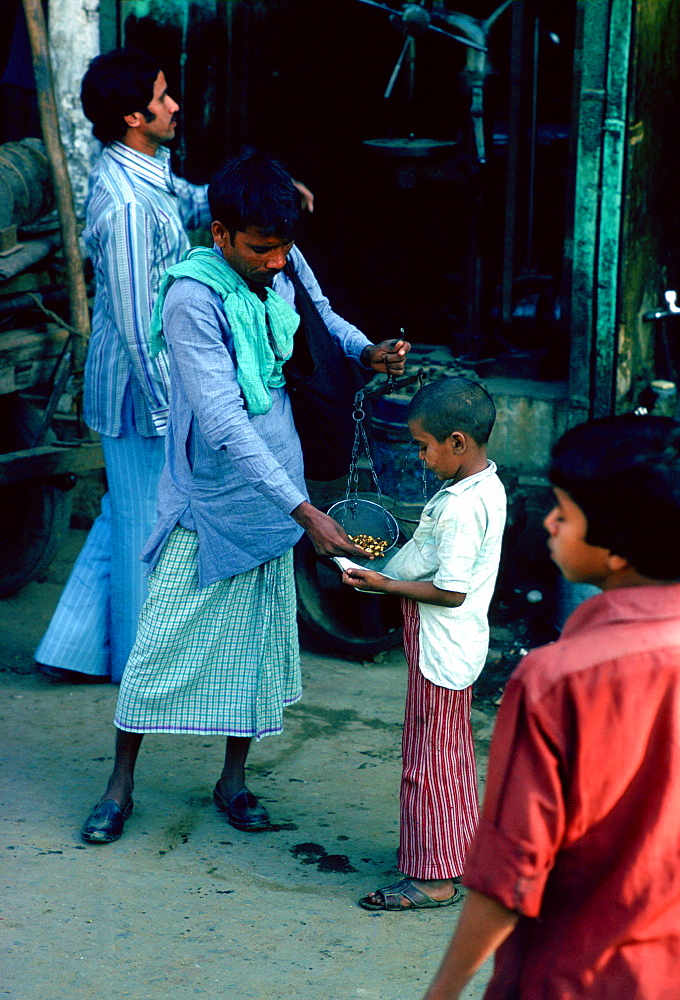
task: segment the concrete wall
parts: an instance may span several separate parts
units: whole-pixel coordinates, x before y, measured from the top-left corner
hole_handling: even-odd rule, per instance
[[[80,101],[80,83],[91,59],[99,53],[99,0],[49,0],[48,13],[48,29],[56,99],[60,117],[61,138],[67,154],[77,216],[82,217],[84,201],[87,193],[87,179],[100,146],[92,136],[90,124],[83,114]]]
[[[549,462],[551,447],[567,426],[568,405],[566,384],[559,382],[550,383],[497,377],[484,379],[484,384],[494,400],[497,410],[497,418],[489,444],[489,453],[499,467],[520,471],[529,475],[539,475],[545,472]]]

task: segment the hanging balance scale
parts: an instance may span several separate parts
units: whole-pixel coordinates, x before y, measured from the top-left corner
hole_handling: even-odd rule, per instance
[[[388,375],[384,382],[373,389],[361,390],[355,395],[353,417],[355,424],[355,433],[346,489],[345,498],[331,506],[327,511],[344,529],[352,541],[371,553],[366,557],[371,568],[377,568],[376,561],[381,560],[395,547],[399,539],[399,526],[393,514],[387,509],[372,458],[365,426],[366,415],[364,404],[365,399],[387,395],[417,382],[420,388],[424,381],[424,372],[420,370],[415,374],[398,380]],[[363,450],[366,456],[376,497],[375,501],[359,496],[359,461]],[[425,467],[423,462],[423,499],[427,501]]]
[[[324,647],[351,657],[368,658],[401,644],[402,618],[399,599],[382,594],[374,595],[343,585],[337,566],[328,559],[318,556],[308,538],[304,535],[295,548],[295,566],[298,620]],[[364,402],[368,399],[386,395],[406,386],[424,382],[424,373],[420,371],[415,375],[399,379],[389,377],[376,387],[357,392],[354,403],[355,434],[345,497],[325,510],[352,536],[366,534],[382,543],[388,558],[403,536],[393,515],[388,508],[390,499],[383,495],[368,444]],[[366,455],[374,492],[359,494],[359,463],[363,451]],[[363,564],[378,570],[383,558],[369,559],[369,555]]]

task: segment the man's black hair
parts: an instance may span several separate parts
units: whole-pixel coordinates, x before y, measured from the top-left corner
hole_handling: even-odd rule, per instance
[[[625,415],[603,418],[578,425],[565,433],[554,446],[549,474],[552,483],[565,491],[583,512],[587,521],[586,541],[624,558],[641,574],[656,580],[668,581],[680,579],[680,423],[671,417]]]
[[[484,387],[463,376],[439,379],[422,387],[411,400],[407,412],[407,420],[419,420],[424,430],[439,442],[443,442],[454,430],[466,433],[479,445],[484,445],[488,440],[495,421],[496,412],[493,400]]]
[[[229,160],[213,177],[208,188],[208,198],[213,221],[220,221],[229,232],[233,242],[235,231],[245,232],[251,226],[260,228],[265,236],[273,235],[287,241],[294,239],[295,229],[300,216],[300,196],[288,173],[280,163],[269,156],[257,151],[249,150]]]
[[[161,70],[155,59],[143,51],[125,47],[112,50],[93,59],[83,78],[81,86],[81,100],[84,113],[93,125],[93,133],[100,142],[107,144],[123,138],[128,128],[123,117],[140,111],[150,122],[155,116],[147,110],[153,96],[154,84]]]

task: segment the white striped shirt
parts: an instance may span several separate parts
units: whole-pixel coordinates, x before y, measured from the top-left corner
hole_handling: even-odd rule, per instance
[[[87,424],[96,431],[114,437],[121,435],[121,405],[129,384],[137,430],[142,436],[156,436],[165,432],[169,382],[166,356],[151,361],[148,350],[149,321],[162,276],[167,268],[178,261],[189,245],[186,229],[210,223],[206,186],[196,186],[170,173],[168,149],[160,147],[155,157],[140,153],[118,141],[106,146],[91,174],[84,237],[94,267],[96,286],[91,336],[85,370],[84,414]]]

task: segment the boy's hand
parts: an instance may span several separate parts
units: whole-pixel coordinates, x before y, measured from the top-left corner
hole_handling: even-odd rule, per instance
[[[389,578],[374,570],[359,568],[350,568],[342,572],[342,582],[360,590],[376,591],[387,594],[390,581]]]

